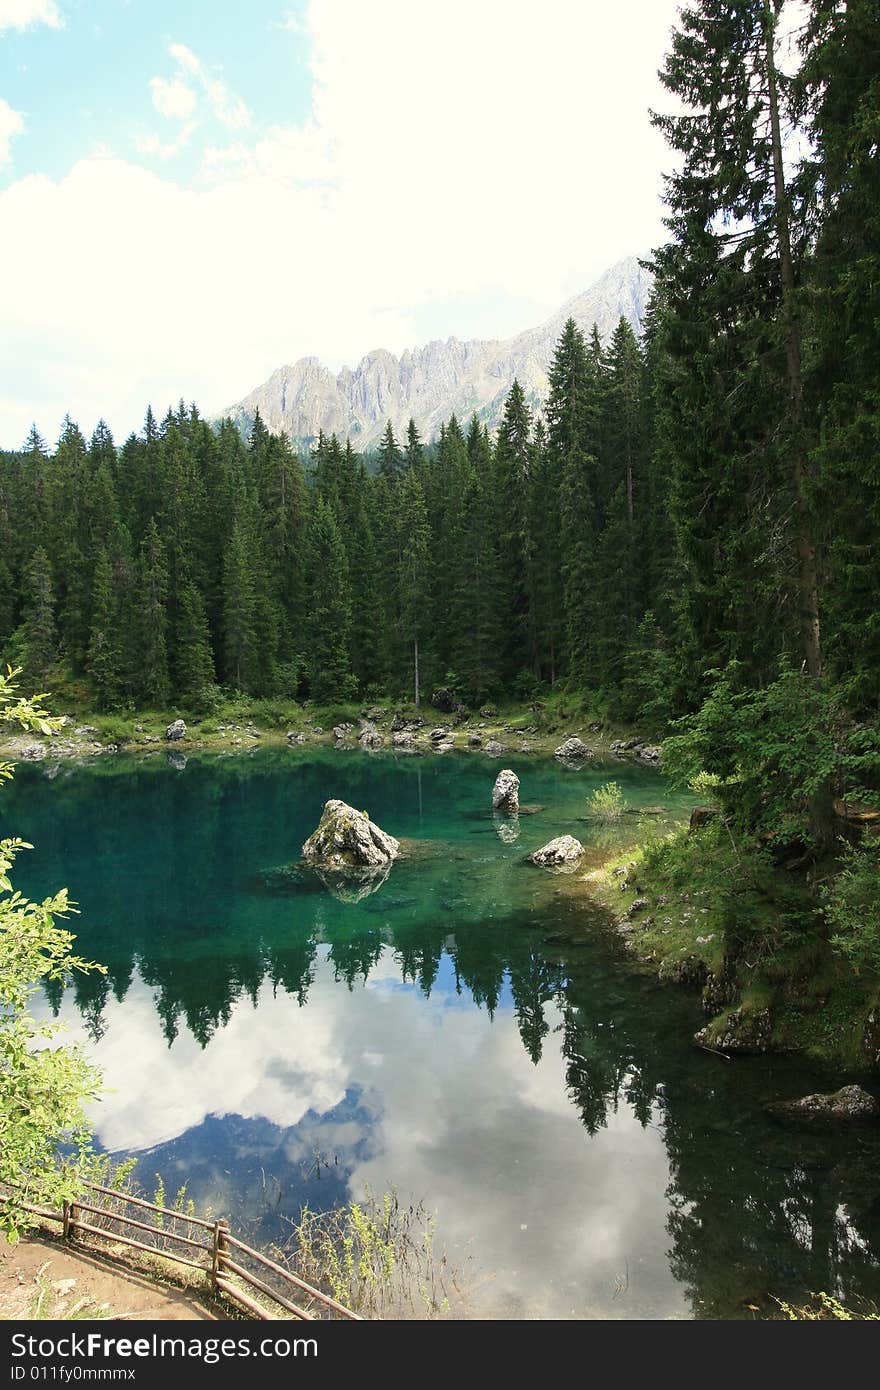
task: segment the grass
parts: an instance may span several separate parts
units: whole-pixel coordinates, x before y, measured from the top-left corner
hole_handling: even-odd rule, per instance
[[[871,1015],[880,1003],[880,983],[874,975],[856,973],[831,942],[815,886],[801,876],[777,868],[768,855],[744,853],[734,845],[722,824],[716,821],[695,833],[682,832],[646,843],[639,851],[611,862],[594,881],[595,890],[621,921],[626,945],[636,958],[657,968],[661,978],[698,984],[708,978],[708,1045],[725,1036],[731,1026],[745,1040],[757,1018],[769,1019],[769,1039],[772,1050],[796,1052],[855,1072],[873,1063],[868,1037]]]
[[[369,1318],[440,1318],[460,1312],[465,1296],[461,1275],[450,1267],[445,1253],[436,1247],[436,1218],[421,1205],[402,1205],[393,1189],[378,1197],[368,1190],[363,1199],[323,1213],[304,1210],[281,1253],[290,1269],[315,1287],[321,1288],[349,1308]]]

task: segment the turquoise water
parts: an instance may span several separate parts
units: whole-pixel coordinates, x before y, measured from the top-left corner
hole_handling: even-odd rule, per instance
[[[23,766],[2,799],[2,828],[37,845],[20,863],[19,885],[33,897],[65,884],[79,904],[78,949],[109,967],[46,1000],[103,1068],[108,1092],[92,1113],[100,1146],[116,1154],[136,1153],[145,1186],[159,1173],[170,1193],[185,1182],[198,1209],[229,1213],[251,1240],[282,1240],[304,1202],[319,1208],[387,1186],[437,1212],[438,1241],[465,1275],[469,1312],[501,1317],[740,1317],[769,1300],[821,1289],[880,1297],[880,1161],[868,1135],[816,1139],[778,1128],[763,1113],[764,1101],[840,1083],[784,1058],[723,1061],[690,1045],[702,1017],[699,998],[659,985],[626,957],[603,915],[568,878],[525,864],[524,855],[556,834],[573,833],[588,846],[587,868],[652,825],[659,834],[688,810],[655,772],[626,764],[572,771],[529,757],[504,758],[521,775],[521,801],[544,807],[515,826],[492,817],[489,796],[498,765],[481,755],[412,756],[282,750],[170,763],[163,752],[141,761],[119,757],[89,765]],[[347,902],[290,868],[330,796],[344,798],[417,847],[372,894]],[[589,791],[610,777],[619,781],[632,808],[664,806],[664,816],[626,815],[616,831],[599,831],[582,819]]]

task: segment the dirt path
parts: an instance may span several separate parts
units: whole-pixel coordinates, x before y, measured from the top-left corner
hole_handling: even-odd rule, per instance
[[[0,1236],[0,1319],[64,1318],[80,1305],[79,1317],[176,1320],[211,1320],[220,1316],[196,1291],[177,1287],[116,1263],[97,1251],[65,1245],[48,1234],[36,1233],[12,1248]]]

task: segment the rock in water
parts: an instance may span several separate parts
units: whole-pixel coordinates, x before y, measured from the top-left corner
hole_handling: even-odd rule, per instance
[[[555,757],[563,761],[587,760],[593,756],[591,749],[578,737],[570,737],[561,745],[555,749]]]
[[[372,869],[391,863],[399,856],[400,848],[398,840],[383,831],[362,812],[355,809],[340,800],[332,799],[325,803],[319,825],[302,847],[303,858],[314,865],[330,869],[344,870]]]
[[[880,1102],[872,1095],[859,1086],[854,1084],[845,1086],[834,1093],[808,1095],[796,1100],[770,1103],[764,1108],[777,1119],[816,1127],[829,1126],[856,1121],[875,1119],[880,1115]]]
[[[529,858],[532,863],[544,866],[554,866],[571,864],[580,859],[584,852],[583,847],[579,841],[570,835],[565,835],[554,839],[541,848],[531,854]]]
[[[187,732],[185,721],[179,718],[166,727],[165,736],[166,740],[179,740],[185,738]]]
[[[509,815],[517,815],[519,807],[519,778],[511,769],[502,769],[499,773],[495,783],[492,795],[492,801],[493,809]]]

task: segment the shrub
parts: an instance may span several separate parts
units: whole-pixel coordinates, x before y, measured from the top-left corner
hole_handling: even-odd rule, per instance
[[[880,845],[866,841],[845,850],[841,869],[827,890],[825,914],[831,933],[831,943],[834,949],[843,954],[858,973],[880,974]]]
[[[619,785],[615,782],[608,782],[594,791],[588,800],[588,819],[604,824],[615,823],[620,820],[626,809],[626,802]]]

